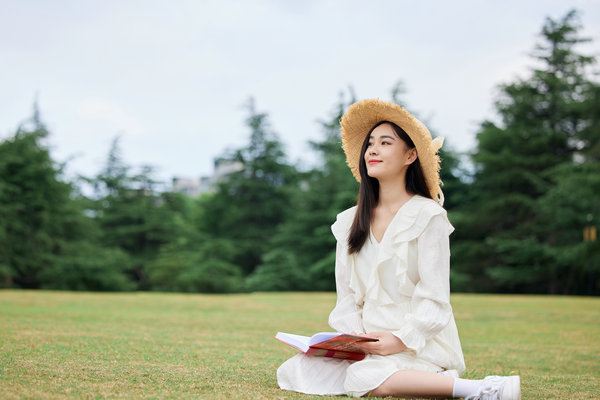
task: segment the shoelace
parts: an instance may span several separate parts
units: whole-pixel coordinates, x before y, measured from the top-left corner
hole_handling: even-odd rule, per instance
[[[478,393],[467,397],[466,396],[464,400],[500,400],[501,391],[499,387],[486,387],[480,389]]]

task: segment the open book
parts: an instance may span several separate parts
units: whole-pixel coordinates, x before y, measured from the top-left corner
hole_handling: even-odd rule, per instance
[[[317,333],[310,337],[280,332],[278,332],[274,338],[297,349],[310,356],[318,356],[329,357],[359,361],[365,358],[366,354],[353,344],[357,342],[366,342],[379,341],[375,338],[329,332],[323,332]]]

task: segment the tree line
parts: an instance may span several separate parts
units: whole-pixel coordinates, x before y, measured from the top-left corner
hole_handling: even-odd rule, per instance
[[[346,165],[340,143],[339,120],[348,106],[357,100],[351,92],[342,94],[327,118],[321,122],[322,140],[309,143],[319,161],[311,170],[302,169],[290,162],[267,114],[256,110],[252,101],[247,107],[248,144],[221,154],[220,160],[244,165],[218,183],[213,191],[195,198],[164,189],[153,176],[152,167],[132,168],[120,156],[118,138],[114,141],[103,169],[96,176],[71,180],[64,178],[64,167],[53,160],[45,141],[49,134],[36,109],[32,118],[0,143],[0,287],[106,291],[146,290],[221,293],[252,291],[334,290],[335,242],[329,228],[338,213],[355,204],[358,185]],[[543,26],[539,42],[532,55],[537,64],[527,76],[501,86],[495,107],[500,120],[481,122],[474,150],[463,155],[446,148],[441,153],[446,208],[456,230],[451,238],[452,254],[451,283],[454,291],[475,292],[578,294],[600,294],[600,242],[583,239],[583,228],[594,228],[600,215],[600,85],[593,79],[595,58],[578,52],[578,45],[588,39],[582,39],[576,10],[557,20],[548,18]],[[402,105],[400,85],[392,89],[392,100]],[[83,194],[82,186],[94,188],[92,194]]]

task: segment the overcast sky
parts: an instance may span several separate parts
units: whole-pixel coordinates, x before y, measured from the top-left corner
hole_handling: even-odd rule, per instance
[[[351,85],[358,98],[390,99],[390,90],[400,80],[405,83],[407,108],[423,117],[432,131],[445,137],[449,146],[462,152],[473,148],[478,123],[493,116],[493,103],[498,85],[527,75],[533,50],[546,17],[561,18],[572,8],[579,9],[584,34],[595,41],[581,49],[588,53],[600,54],[600,0],[409,1],[405,0],[286,0],[151,1],[147,0],[57,1],[0,0],[0,139],[12,135],[21,122],[30,116],[36,95],[42,118],[51,132],[49,140],[55,161],[68,161],[68,172],[92,175],[101,170],[113,138],[120,134],[122,154],[127,164],[156,166],[159,178],[208,176],[212,171],[213,159],[227,150],[246,145],[249,133],[243,122],[247,115],[244,105],[253,96],[258,111],[269,113],[271,125],[284,143],[291,161],[310,160],[308,141],[320,139],[319,119],[327,119],[340,96]]]

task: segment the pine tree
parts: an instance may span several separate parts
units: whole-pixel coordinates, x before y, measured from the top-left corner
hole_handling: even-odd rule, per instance
[[[85,215],[86,201],[77,191],[74,185],[65,181],[62,176],[62,168],[53,161],[44,141],[49,134],[41,120],[37,106],[30,122],[20,127],[14,136],[0,143],[0,272],[2,279],[0,286],[11,287],[80,290],[125,290],[133,288],[123,272],[123,260],[127,257],[117,249],[104,248],[98,243],[100,232],[94,220]]]
[[[204,203],[202,230],[212,238],[225,239],[234,241],[237,255],[234,261],[246,274],[251,273],[261,262],[262,256],[266,252],[270,238],[274,235],[279,224],[283,222],[288,214],[293,212],[290,206],[290,196],[288,188],[296,178],[296,169],[288,164],[283,146],[276,133],[270,127],[267,114],[257,112],[252,99],[248,106],[249,115],[246,122],[251,133],[249,142],[247,146],[229,152],[219,160],[236,167],[219,185],[215,193],[207,197]]]
[[[578,36],[577,12],[572,11],[558,21],[548,18],[541,31],[542,43],[538,45],[534,54],[538,66],[527,79],[521,79],[501,87],[501,95],[495,106],[501,119],[500,123],[484,122],[477,136],[477,148],[473,156],[476,171],[470,193],[470,201],[463,209],[460,219],[463,224],[458,230],[454,258],[457,271],[471,275],[470,290],[483,290],[557,292],[556,284],[564,273],[554,273],[569,266],[558,263],[548,241],[555,233],[544,219],[549,216],[541,212],[540,202],[556,184],[555,168],[574,164],[575,156],[590,139],[586,135],[592,116],[589,112],[590,93],[595,85],[589,78],[589,67],[595,60],[591,57],[579,54],[576,47],[586,40]]]
[[[29,124],[21,126],[14,136],[0,142],[0,232],[0,270],[4,274],[4,285],[28,288],[40,288],[40,273],[52,263],[52,256],[56,251],[58,233],[65,227],[60,218],[69,199],[71,187],[59,179],[61,171],[53,161],[43,142],[49,133],[39,118],[39,113],[36,106],[34,115]]]
[[[105,167],[92,181],[96,191],[94,211],[95,219],[102,230],[101,242],[104,247],[121,249],[127,256],[124,266],[131,280],[137,283],[139,289],[148,289],[148,266],[156,257],[161,246],[169,242],[172,237],[176,236],[174,219],[177,215],[169,209],[168,204],[157,189],[158,183],[152,177],[153,171],[151,167],[142,167],[140,173],[133,173],[130,166],[125,164],[120,153],[119,141],[117,137],[113,142]]]
[[[358,185],[347,166],[341,144],[339,122],[346,108],[355,101],[353,97],[347,102],[342,94],[329,120],[321,121],[323,136],[321,141],[311,142],[312,148],[318,152],[320,163],[309,171],[303,173],[290,198],[290,207],[294,210],[279,227],[269,242],[269,251],[264,255],[262,263],[248,280],[249,288],[255,290],[334,290],[335,241],[330,228],[338,213],[355,204]]]

